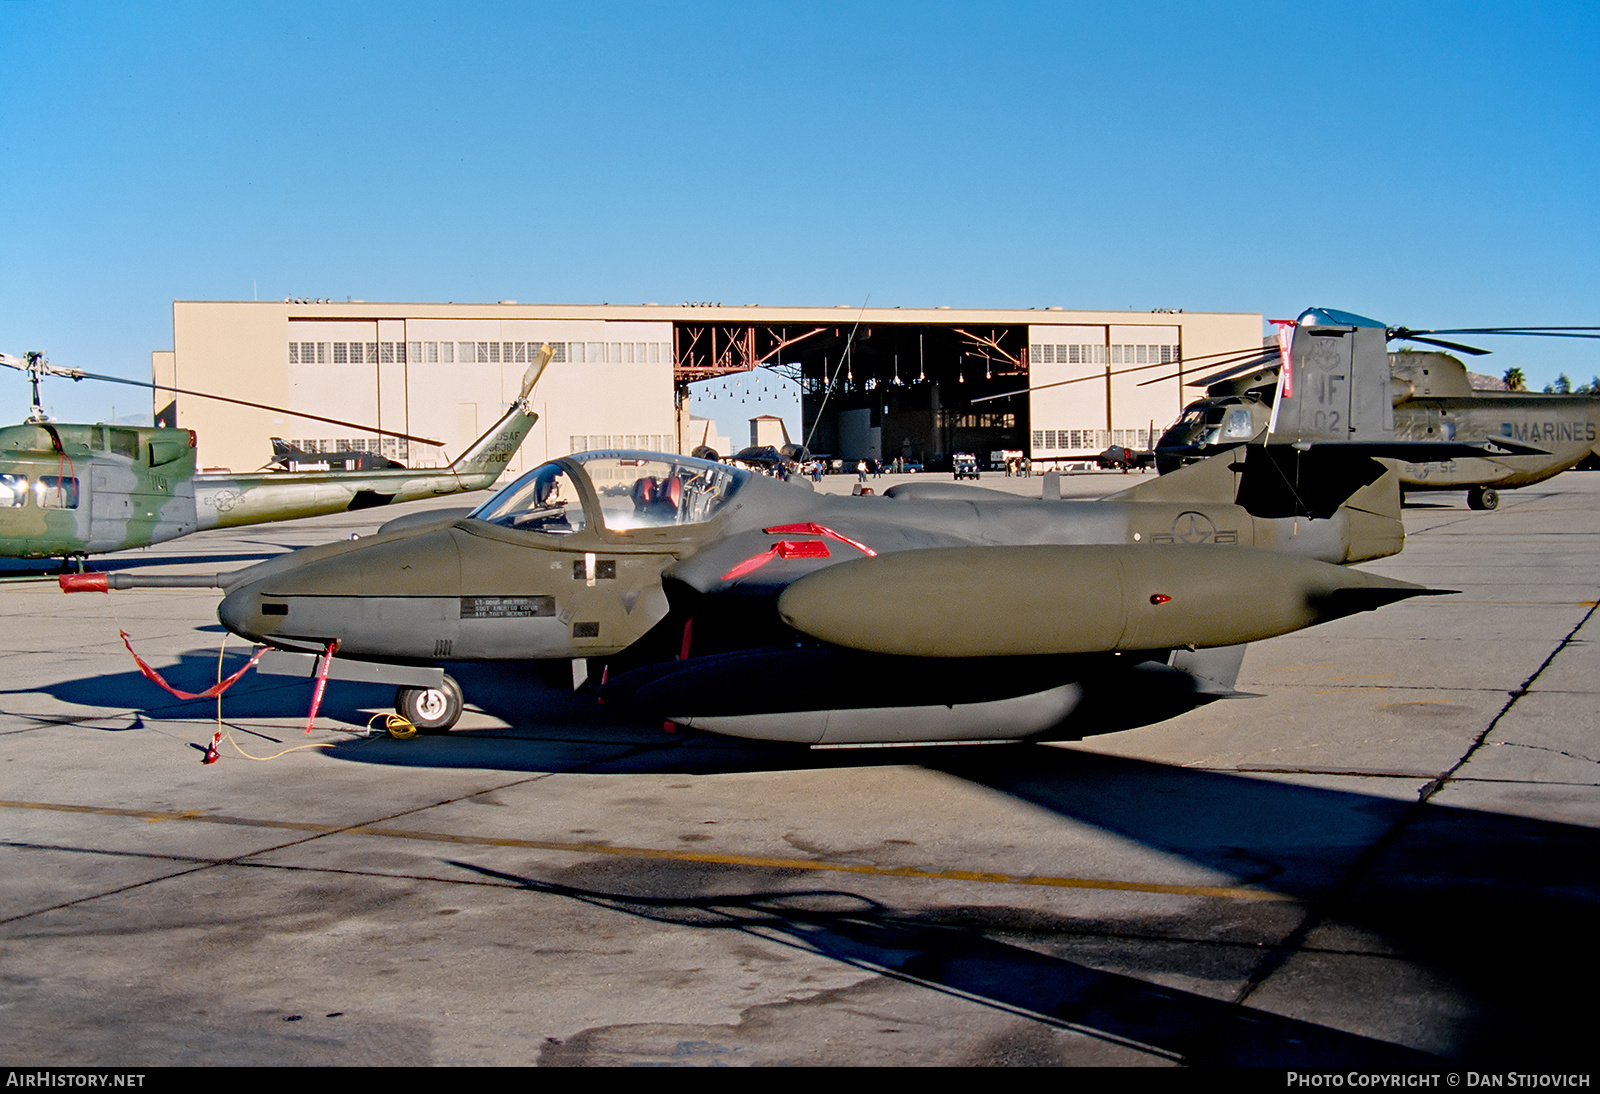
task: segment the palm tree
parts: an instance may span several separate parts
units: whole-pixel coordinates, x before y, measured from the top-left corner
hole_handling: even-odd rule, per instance
[[[1521,391],[1526,390],[1526,380],[1521,368],[1513,367],[1506,371],[1503,378],[1507,391]]]

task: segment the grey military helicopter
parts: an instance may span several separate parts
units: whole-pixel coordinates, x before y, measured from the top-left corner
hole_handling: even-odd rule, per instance
[[[599,669],[601,697],[680,724],[735,736],[820,746],[1035,738],[1055,732],[1093,696],[1180,677],[1194,703],[1230,694],[1246,644],[1433,591],[1351,567],[1402,549],[1399,480],[1376,456],[1451,457],[1484,452],[1482,444],[1394,441],[1382,328],[1305,329],[1296,335],[1295,357],[1305,381],[1280,401],[1273,436],[1094,502],[1032,500],[954,482],[903,483],[876,497],[821,496],[799,477],[787,482],[695,457],[628,451],[589,452],[553,460],[533,470],[466,515],[401,517],[367,538],[307,548],[243,569],[213,576],[71,575],[61,580],[68,591],[179,585],[224,589],[218,617],[231,632],[270,647],[258,670],[394,684],[397,710],[421,729],[449,729],[465,699],[443,666],[454,661],[570,661],[575,683]]]
[[[1569,469],[1600,452],[1600,396],[1474,390],[1461,360],[1444,352],[1405,350],[1389,354],[1395,439],[1402,441],[1469,440],[1494,444],[1487,453],[1442,461],[1401,461],[1398,473],[1405,492],[1466,489],[1469,508],[1490,511],[1499,505],[1499,491],[1535,484]],[[1207,388],[1207,397],[1190,404],[1156,444],[1157,467],[1164,472],[1268,434],[1282,371],[1279,351],[1271,348],[1236,365],[1191,383]],[[1431,337],[1436,334],[1536,335],[1593,338],[1595,328],[1483,328],[1442,331],[1413,331],[1402,327],[1385,329],[1387,339],[1418,342],[1478,356],[1488,351]],[[1382,328],[1376,321],[1327,309],[1312,309],[1296,320],[1296,326],[1358,325]]]

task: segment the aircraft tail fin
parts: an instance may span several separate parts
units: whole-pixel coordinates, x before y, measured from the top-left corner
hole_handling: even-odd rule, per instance
[[[1190,463],[1153,478],[1141,478],[1134,486],[1108,496],[1107,501],[1202,502],[1234,502],[1240,490],[1239,477],[1244,465],[1242,449],[1230,449],[1213,456]]]
[[[1390,363],[1387,351],[1387,328],[1377,321],[1345,312],[1319,308],[1306,311],[1299,317],[1283,349],[1279,383],[1267,437],[1268,444],[1299,444],[1337,442],[1382,443],[1394,439],[1394,426]],[[1286,325],[1280,327],[1280,342],[1287,340]]]
[[[490,485],[503,471],[538,419],[538,415],[532,411],[529,398],[533,388],[553,356],[553,349],[546,343],[539,350],[523,376],[518,397],[502,417],[449,466],[458,477],[468,475],[485,478],[484,486]]]

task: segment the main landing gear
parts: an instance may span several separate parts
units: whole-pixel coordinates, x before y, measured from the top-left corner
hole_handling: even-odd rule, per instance
[[[1499,502],[1499,494],[1494,488],[1485,486],[1475,486],[1468,489],[1467,498],[1469,509],[1486,511],[1497,509]]]
[[[459,719],[463,708],[463,696],[460,685],[447,674],[442,676],[442,685],[436,688],[401,687],[396,691],[395,710],[420,731],[442,733],[451,729]]]

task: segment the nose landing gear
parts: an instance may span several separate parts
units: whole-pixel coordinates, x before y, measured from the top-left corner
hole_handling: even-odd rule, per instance
[[[447,674],[442,676],[442,686],[435,688],[401,687],[397,690],[395,704],[396,711],[423,732],[443,733],[451,729],[459,719],[463,708],[463,694],[457,682]]]
[[[1498,492],[1494,488],[1485,486],[1474,486],[1469,489],[1467,497],[1469,509],[1486,511],[1497,509],[1499,502]]]

